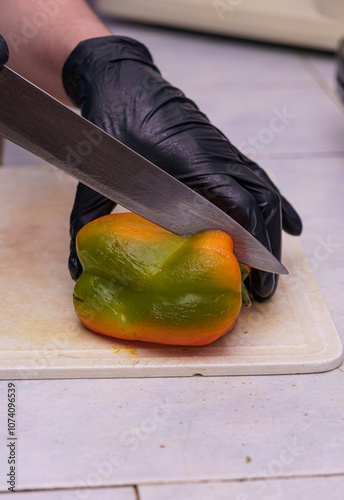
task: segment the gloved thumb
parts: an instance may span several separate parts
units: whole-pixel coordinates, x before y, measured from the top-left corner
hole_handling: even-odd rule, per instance
[[[79,182],[77,189],[76,196],[70,218],[70,254],[68,264],[69,269],[72,279],[76,281],[82,273],[82,267],[77,254],[76,245],[76,237],[80,229],[88,223],[102,216],[110,214],[117,204],[88,187],[80,183]]]

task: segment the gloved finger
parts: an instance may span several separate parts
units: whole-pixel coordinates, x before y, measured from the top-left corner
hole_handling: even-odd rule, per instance
[[[262,302],[268,300],[274,295],[278,285],[279,275],[275,274],[268,273],[263,271],[259,271],[256,269],[252,269],[252,271],[245,281],[245,285],[247,289],[258,302]]]
[[[266,184],[266,189],[259,190],[255,194],[255,198],[263,216],[265,226],[269,239],[271,252],[279,260],[281,259],[282,239],[282,226],[281,201],[278,193]],[[263,271],[253,269],[249,277],[249,289],[255,298],[260,301],[266,300],[270,299],[275,292],[278,282],[278,275],[272,275]]]
[[[7,44],[4,38],[0,35],[0,67],[7,63],[9,56],[9,52]]]
[[[264,177],[259,176],[245,165],[239,163],[228,162],[227,167],[228,175],[232,178],[243,188],[253,196],[257,205],[261,212],[269,238],[270,245],[272,253],[278,258],[280,258],[281,234],[281,202],[279,193],[265,181]]]
[[[70,244],[70,252],[68,266],[72,279],[76,281],[82,273],[82,267],[78,258],[76,248],[76,236],[80,229],[88,223],[102,216],[110,214],[117,204],[88,187],[80,183],[79,182],[77,189],[74,203],[70,218],[70,235],[71,239]]]
[[[268,186],[266,190],[259,191],[259,193],[255,193],[255,198],[258,206],[261,211],[268,236],[270,245],[270,250],[275,257],[279,260],[281,259],[282,235],[282,226],[281,201],[278,193]],[[253,269],[249,279],[250,290],[256,299],[261,301],[269,299],[274,293],[276,289],[278,281],[278,275],[274,275],[257,269]]]
[[[237,202],[236,213],[232,216],[270,250],[276,258],[281,259],[281,202],[279,194],[251,170],[247,166],[240,163],[228,162],[227,166],[228,176],[231,181],[231,185],[235,187],[239,191],[239,186],[243,192],[250,196],[251,202],[244,199],[242,194]],[[275,291],[278,280],[277,276],[260,270],[253,270],[249,279],[250,290],[256,299],[261,300],[266,300],[270,298]],[[243,207],[254,206],[254,213],[259,214],[259,218],[246,214],[242,220],[237,219],[239,213],[243,214]],[[214,185],[221,182],[219,177],[215,180],[213,175],[206,178]],[[253,229],[250,225],[252,224],[256,225],[258,219],[261,223]],[[224,207],[223,209],[228,212]],[[233,194],[231,196],[233,200]]]
[[[211,175],[203,175],[195,176],[192,183],[188,183],[189,187],[193,188],[229,215],[253,235],[259,241],[267,248],[271,251],[271,244],[263,214],[254,196],[237,182],[233,177],[223,174],[215,174]],[[258,270],[253,270],[251,274],[250,285],[250,292],[259,300],[265,300],[273,294],[276,288],[277,282],[275,275]]]
[[[292,235],[297,236],[301,234],[302,230],[302,222],[300,217],[296,211],[286,198],[280,195],[281,200],[282,216],[282,224],[283,230]],[[249,166],[259,178],[266,182],[270,187],[280,194],[280,191],[263,169],[262,170],[259,166],[252,162]]]
[[[302,229],[302,222],[300,217],[293,207],[289,202],[289,201],[282,196],[281,198],[282,206],[282,220],[283,230],[292,235],[297,236],[301,235]]]
[[[282,214],[282,224],[283,230],[292,235],[297,236],[301,234],[302,230],[302,222],[300,217],[296,211],[286,198],[280,195],[281,196]],[[247,157],[235,148],[239,158],[257,175],[265,182],[269,185],[276,191],[280,194],[280,191],[270,178],[266,172],[257,164],[254,161]]]
[[[265,178],[257,175],[252,171],[247,172],[248,168],[234,169],[232,165],[230,169],[231,174],[241,186],[253,196],[259,209],[264,221],[264,225],[268,236],[270,250],[277,259],[281,260],[282,232],[282,226],[281,201],[279,193],[268,183],[263,180]],[[267,300],[272,296],[276,289],[278,280],[277,275],[272,276],[270,273],[258,270],[253,270],[249,278],[250,290],[257,300]]]

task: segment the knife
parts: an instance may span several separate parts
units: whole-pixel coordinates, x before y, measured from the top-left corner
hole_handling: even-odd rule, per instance
[[[174,233],[187,236],[205,230],[224,230],[232,236],[234,244],[234,253],[240,262],[264,271],[281,274],[288,274],[286,268],[257,240],[233,219],[206,199],[149,161],[79,115],[4,65],[0,72],[0,135],[62,170],[103,195],[133,212]]]

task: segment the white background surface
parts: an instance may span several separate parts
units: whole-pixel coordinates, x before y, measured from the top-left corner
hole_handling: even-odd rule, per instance
[[[92,380],[17,381],[18,490],[59,490],[52,493],[21,493],[16,496],[25,499],[138,499],[145,500],[190,499],[281,500],[293,499],[332,500],[342,498],[344,469],[344,371],[340,368],[330,372],[310,375],[236,377]],[[296,115],[285,128],[255,154],[254,158],[273,173],[280,188],[303,216],[304,230],[301,239],[342,341],[344,321],[342,294],[344,282],[343,256],[344,162],[344,115],[333,91],[333,56],[230,40],[120,24],[112,27],[115,33],[135,37],[148,45],[158,65],[168,79],[183,89],[209,116],[237,146],[266,127],[276,108]],[[0,481],[1,491],[6,491],[6,404],[7,382],[0,382]],[[5,168],[15,164],[38,162],[11,145],[6,145]],[[316,258],[320,237],[336,243],[320,260]]]

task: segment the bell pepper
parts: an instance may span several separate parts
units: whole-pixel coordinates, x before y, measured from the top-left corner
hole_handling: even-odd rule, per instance
[[[209,230],[187,237],[176,235],[132,213],[121,213],[102,217],[84,226],[77,235],[77,252],[84,271],[75,285],[73,299],[76,313],[82,324],[93,331],[121,339],[134,340],[180,345],[205,345],[217,339],[233,328],[242,306],[242,282],[240,265],[233,253],[233,240],[227,233],[217,230]]]

